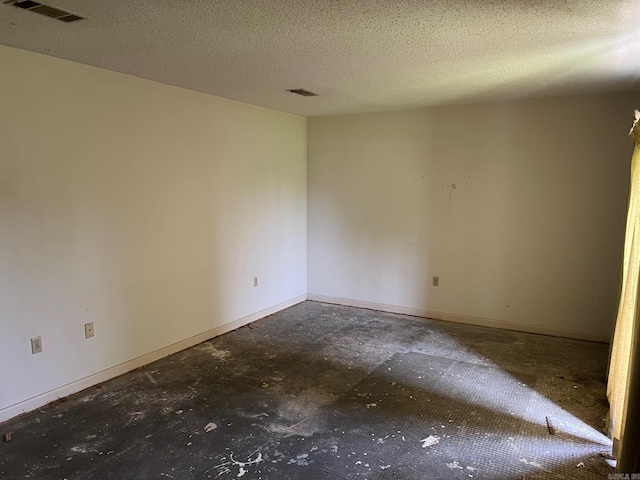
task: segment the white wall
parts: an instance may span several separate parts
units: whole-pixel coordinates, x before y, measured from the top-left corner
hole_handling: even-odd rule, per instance
[[[382,113],[312,118],[308,122],[308,285],[310,298],[403,311],[454,320],[584,338],[608,340],[616,311],[632,142],[628,136],[634,103],[630,94],[607,94],[443,107]],[[431,276],[440,275],[440,287],[431,286]]]
[[[70,390],[57,388],[228,323],[290,303],[306,293],[306,119],[45,56],[0,46],[0,307],[0,420]],[[32,356],[29,338],[42,335],[44,352]],[[91,321],[95,323],[95,338],[86,341],[82,324]],[[259,276],[259,288],[253,288],[253,276]],[[88,385],[81,382],[70,389]]]

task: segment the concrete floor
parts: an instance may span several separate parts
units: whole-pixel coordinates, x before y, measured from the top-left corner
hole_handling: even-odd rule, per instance
[[[39,479],[350,479],[604,479],[612,470],[602,455],[610,451],[610,441],[601,433],[607,408],[604,381],[608,355],[607,345],[429,320],[314,302],[306,302],[204,343],[0,425],[0,433],[13,432],[11,443],[0,443],[0,479],[34,478]],[[545,419],[550,416],[558,433],[549,435]]]

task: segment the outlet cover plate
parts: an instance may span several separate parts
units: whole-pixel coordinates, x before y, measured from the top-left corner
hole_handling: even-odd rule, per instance
[[[41,353],[43,348],[42,347],[42,341],[40,336],[36,337],[31,338],[31,344],[32,354],[34,354]]]
[[[89,322],[84,325],[85,334],[85,338],[89,338],[94,337],[94,327],[93,322]]]

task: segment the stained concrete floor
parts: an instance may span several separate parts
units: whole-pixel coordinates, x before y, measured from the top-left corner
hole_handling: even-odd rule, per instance
[[[0,425],[0,433],[13,432],[11,443],[0,444],[0,478],[5,479],[320,479],[604,479],[612,471],[601,454],[610,451],[610,442],[601,432],[606,411],[604,378],[608,354],[607,345],[429,320],[314,302],[306,302],[204,343]],[[558,433],[549,435],[545,419],[550,416]]]

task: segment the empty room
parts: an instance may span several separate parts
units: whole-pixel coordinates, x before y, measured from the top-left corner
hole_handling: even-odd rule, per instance
[[[640,6],[636,0],[496,1],[343,0],[11,1],[0,3],[0,479],[416,479],[640,479],[640,357],[638,336],[640,280]]]

